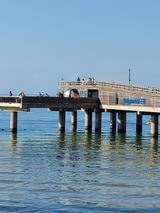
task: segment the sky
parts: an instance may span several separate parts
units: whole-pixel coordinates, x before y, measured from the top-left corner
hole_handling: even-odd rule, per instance
[[[62,79],[65,81],[76,81],[78,77],[86,80],[90,77],[94,77],[96,81],[102,81],[124,83],[128,84],[129,74],[129,68],[131,75],[131,84],[138,85],[160,87],[160,0],[0,0],[0,94],[8,94],[11,89],[14,96],[23,91],[27,94],[38,94],[39,91],[47,92],[51,96],[56,94],[58,84]]]

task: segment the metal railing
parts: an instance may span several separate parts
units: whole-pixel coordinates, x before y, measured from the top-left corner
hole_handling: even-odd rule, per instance
[[[1,96],[0,99],[0,103],[11,103],[9,104],[14,103],[21,103],[22,101],[22,96]]]

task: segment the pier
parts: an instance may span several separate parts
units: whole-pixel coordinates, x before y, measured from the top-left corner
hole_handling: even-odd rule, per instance
[[[93,126],[92,118],[94,113],[95,117],[95,121],[94,132],[101,132],[102,126],[102,112],[110,113],[110,126],[108,127],[111,131],[126,132],[126,128],[127,122],[126,123],[127,113],[136,113],[136,121],[135,119],[137,133],[141,133],[143,126],[142,127],[143,116],[150,115],[151,119],[150,128],[150,135],[153,137],[158,137],[158,128],[159,122],[158,122],[160,111],[160,88],[148,87],[134,85],[128,84],[121,84],[114,82],[99,82],[95,81],[91,82],[85,81],[87,82],[81,81],[83,82],[59,82],[58,86],[58,90],[63,94],[61,97],[55,97],[19,96],[0,96],[0,109],[10,112],[10,132],[17,132],[18,112],[29,112],[31,108],[46,108],[52,111],[59,111],[58,127],[59,131],[65,131],[65,115],[68,111],[71,112],[71,122],[72,128],[75,132],[77,128],[77,110],[83,110],[85,114],[85,123],[84,123],[86,131],[92,131],[92,124]],[[72,95],[68,97],[65,97],[66,92],[74,88],[79,91],[79,97]]]

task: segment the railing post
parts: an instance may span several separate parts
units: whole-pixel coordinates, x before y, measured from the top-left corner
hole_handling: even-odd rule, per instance
[[[21,101],[21,109],[23,106],[23,100],[22,96],[19,96],[19,97]]]

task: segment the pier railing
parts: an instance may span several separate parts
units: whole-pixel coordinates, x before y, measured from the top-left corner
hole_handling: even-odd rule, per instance
[[[9,109],[7,110],[12,109],[22,109],[22,96],[1,96],[0,99],[0,109],[7,109],[5,110]]]
[[[82,87],[97,87],[95,88],[101,87],[113,89],[117,90],[134,91],[146,93],[159,94],[160,96],[160,88],[144,86],[140,86],[131,84],[125,84],[113,82],[99,81],[82,81],[78,82],[78,81],[69,82],[61,81],[63,82],[59,82],[58,85],[59,88],[64,87]]]
[[[40,97],[25,96],[23,99],[22,107],[27,108],[48,108],[54,110],[71,110],[71,111],[75,109],[88,108],[92,109],[99,108],[99,99],[97,98],[73,98],[55,97]]]
[[[9,104],[14,103],[21,103],[22,97],[23,96],[1,96],[0,99],[0,103],[11,103]]]

